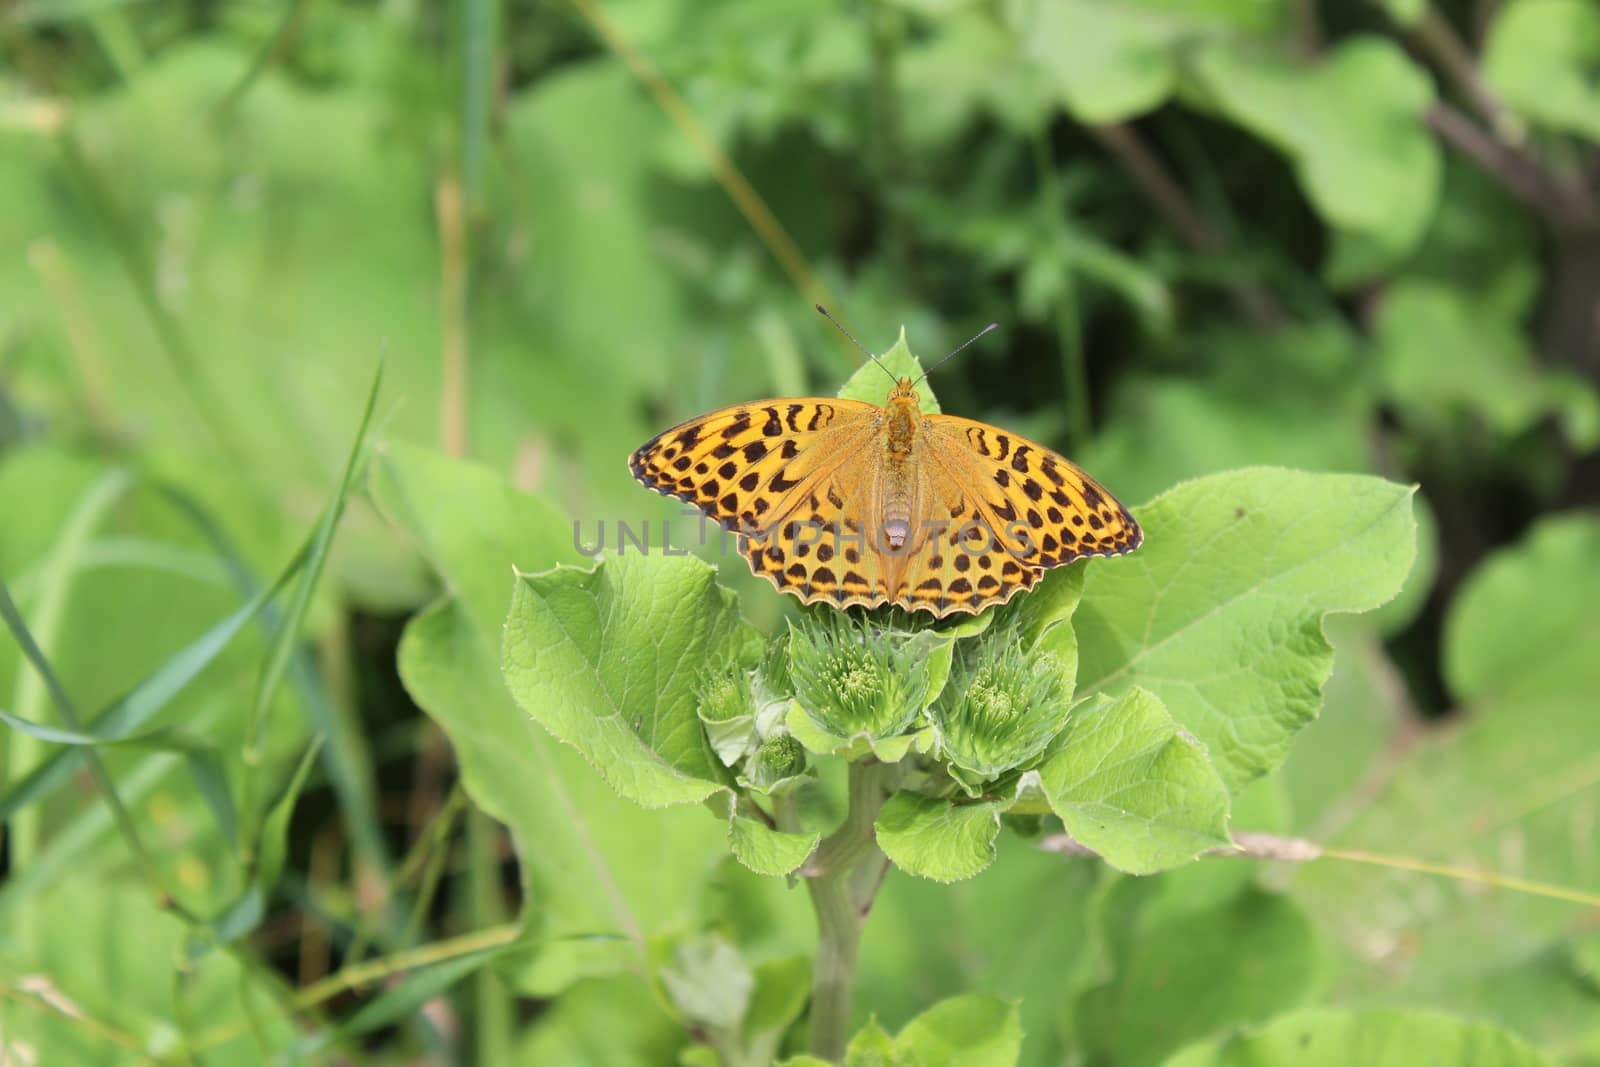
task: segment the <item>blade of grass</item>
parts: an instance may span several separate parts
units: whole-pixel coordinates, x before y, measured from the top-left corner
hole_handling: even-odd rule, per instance
[[[256,883],[264,894],[269,893],[275,886],[285,866],[288,848],[288,831],[295,806],[308,778],[322,744],[322,740],[319,736],[309,745],[300,762],[271,808],[264,823],[260,852],[261,859],[256,872]]]
[[[99,537],[83,546],[75,571],[80,574],[99,569],[144,569],[215,586],[225,584],[226,578],[215,560],[183,547],[148,538],[125,536]],[[12,583],[13,594],[18,603],[28,604],[43,586],[48,560],[19,572]]]
[[[522,942],[523,931],[518,923],[508,923],[394,953],[389,956],[349,966],[293,994],[289,1009],[295,1014],[311,1012],[339,995],[364,988],[405,972],[442,966],[459,959],[469,958],[479,965],[496,955],[516,949]],[[245,1028],[236,1022],[194,1037],[192,1048],[199,1053],[225,1045],[239,1036]]]
[[[110,510],[134,483],[132,472],[118,467],[102,474],[85,490],[68,517],[45,564],[40,569],[38,583],[41,593],[33,610],[42,647],[53,646],[64,620],[71,586],[85,545]],[[36,765],[43,755],[35,741],[25,735],[14,739],[0,736],[0,788],[6,788],[15,770]],[[16,678],[13,705],[19,715],[32,720],[43,719],[45,675],[21,670]],[[32,860],[37,842],[38,824],[32,813],[27,813],[10,825],[11,862],[23,866]]]
[[[289,681],[314,732],[329,740],[322,755],[325,770],[334,788],[358,858],[387,883],[392,877],[393,862],[378,819],[373,755],[363,729],[353,712],[332,696],[316,657],[300,643],[289,664]],[[182,517],[201,531],[242,595],[255,596],[260,583],[222,526],[199,501],[177,486],[161,485],[156,489]],[[282,625],[277,607],[269,601],[260,613],[260,624],[270,636]],[[312,535],[308,537],[301,556],[310,551]],[[395,913],[393,928],[398,930],[399,914]]]
[[[514,941],[484,948],[447,960],[415,969],[407,979],[391,987],[362,1007],[347,1020],[330,1031],[310,1036],[293,1049],[294,1062],[301,1062],[336,1042],[348,1042],[407,1017],[469,975],[491,973],[487,964],[514,951],[518,944]],[[473,1062],[486,1063],[480,1056]]]
[[[145,734],[120,736],[88,730],[68,730],[42,725],[0,710],[0,721],[17,731],[39,740],[68,747],[119,748],[174,753],[184,758],[197,788],[230,846],[237,847],[237,817],[221,761],[216,749],[184,737],[168,729],[158,729]]]
[[[242,784],[244,828],[241,851],[248,867],[253,867],[260,828],[259,808],[256,802],[261,762],[261,739],[269,718],[272,701],[290,663],[315,588],[325,564],[337,526],[367,452],[367,437],[382,379],[381,363],[374,375],[365,406],[338,488],[325,509],[310,544],[309,554],[282,621],[274,635],[258,681],[247,727]]]
[[[147,851],[135,825],[97,751],[93,746],[83,749],[94,777],[129,848],[156,897],[165,901],[181,915],[192,920],[163,882],[160,871]],[[81,721],[73,703],[36,642],[16,607],[4,582],[0,580],[0,616],[9,628],[27,660],[40,675],[62,721],[75,730],[81,727]]]
[[[216,659],[232,640],[299,571],[309,549],[309,543],[301,547],[273,584],[178,652],[103,711],[88,729],[97,734],[112,736],[130,734],[154,716]],[[85,755],[81,748],[66,748],[54,753],[0,797],[0,822],[8,821],[25,806],[47,794],[70,776]]]

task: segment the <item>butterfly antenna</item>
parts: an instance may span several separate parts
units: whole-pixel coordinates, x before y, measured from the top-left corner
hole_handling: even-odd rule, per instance
[[[871,360],[887,373],[898,385],[899,378],[869,350],[863,345],[838,322],[821,304],[817,304],[814,308],[832,323],[835,328]]]
[[[958,354],[984,336],[998,328],[998,323],[991,322],[977,334],[926,369],[914,384],[919,383],[940,366]]]

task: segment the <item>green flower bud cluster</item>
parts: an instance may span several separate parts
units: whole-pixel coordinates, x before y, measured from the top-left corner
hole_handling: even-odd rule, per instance
[[[818,724],[836,737],[848,739],[863,736],[876,740],[894,736],[906,730],[920,715],[928,700],[927,644],[913,635],[871,625],[862,625],[846,616],[830,613],[824,616],[812,616],[791,628],[789,666],[796,699]]]
[[[989,780],[1034,761],[1063,728],[1070,705],[1071,681],[1054,654],[1025,652],[1017,635],[1004,631],[991,634],[959,653],[949,681],[931,713],[940,734],[941,753],[969,782]]]
[[[737,770],[740,782],[766,791],[807,771],[804,747],[788,733],[783,721],[793,696],[787,691],[786,641],[771,642],[760,666],[752,671],[729,662],[703,671],[697,688],[698,714],[712,747],[724,765]]]

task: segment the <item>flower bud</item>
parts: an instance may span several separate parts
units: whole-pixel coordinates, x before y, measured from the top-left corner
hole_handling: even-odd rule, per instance
[[[732,664],[705,670],[701,675],[697,689],[697,711],[714,750],[725,765],[730,766],[751,751],[757,741],[755,707],[748,673]]]
[[[940,731],[942,754],[952,765],[985,782],[1038,757],[1063,727],[1070,704],[1062,666],[1052,653],[1029,654],[1023,651],[1019,642],[997,634],[995,640],[982,642],[975,651],[958,657],[949,682],[931,714]]]
[[[837,616],[819,620],[813,618],[791,628],[789,667],[796,698],[817,723],[836,737],[847,739],[863,735],[875,740],[898,735],[914,722],[927,703],[929,683],[922,646],[909,646],[905,635],[861,621]]]
[[[768,789],[779,782],[805,773],[807,760],[804,746],[792,735],[784,733],[770,737],[762,743],[754,756],[747,764],[747,775],[753,785],[762,789]]]

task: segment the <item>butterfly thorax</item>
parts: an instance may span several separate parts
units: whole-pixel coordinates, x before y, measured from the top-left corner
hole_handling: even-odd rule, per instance
[[[902,378],[885,402],[884,444],[891,456],[909,456],[913,449],[921,418],[920,399],[912,385],[911,380]]]
[[[911,533],[911,520],[915,505],[915,483],[912,460],[922,417],[919,398],[910,379],[902,378],[886,400],[881,442],[885,458],[881,505],[884,536],[890,549],[902,550]]]

